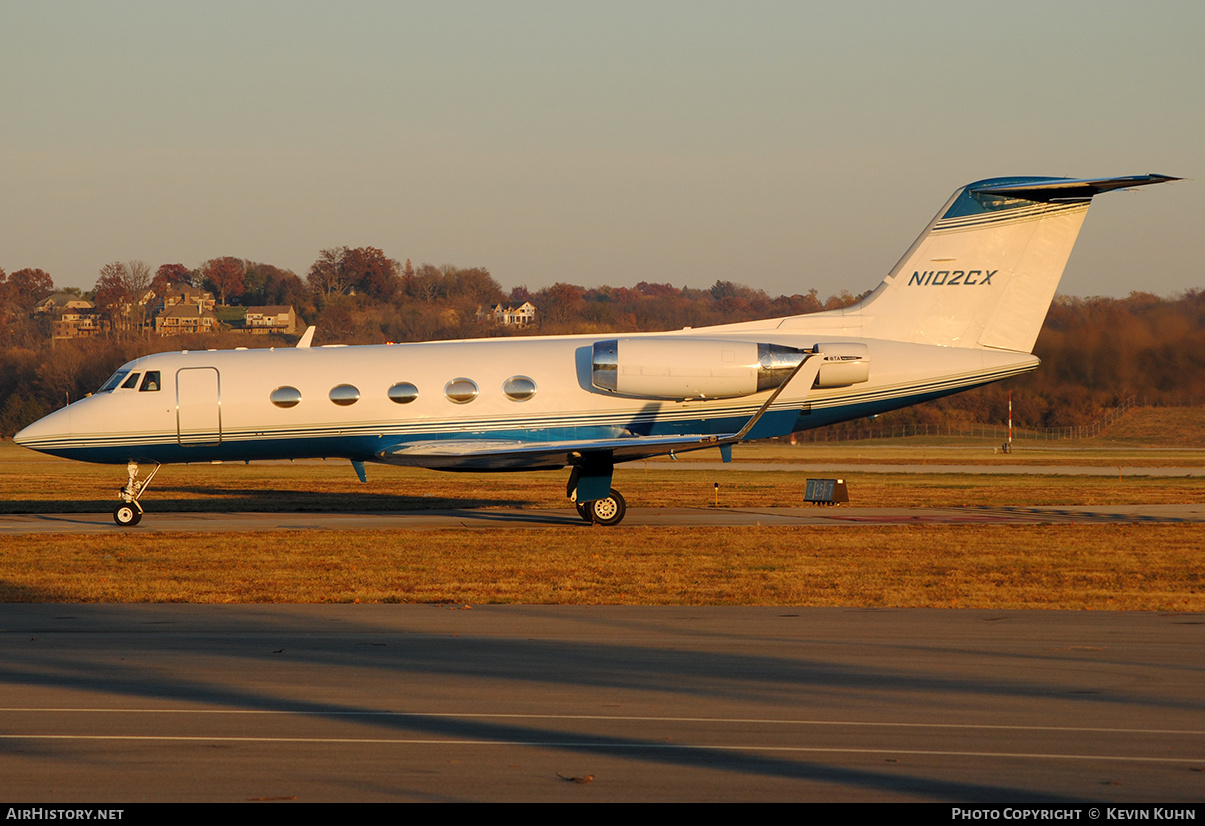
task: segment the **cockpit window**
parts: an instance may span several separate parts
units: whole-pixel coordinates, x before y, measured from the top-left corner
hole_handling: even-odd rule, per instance
[[[157,391],[160,389],[160,371],[147,371],[140,387],[140,392]]]
[[[130,375],[125,382],[121,385],[122,389],[132,389],[136,387],[141,374],[136,372]]]
[[[118,370],[103,384],[97,392],[99,393],[110,392],[119,386],[127,375],[129,371],[125,370]]]

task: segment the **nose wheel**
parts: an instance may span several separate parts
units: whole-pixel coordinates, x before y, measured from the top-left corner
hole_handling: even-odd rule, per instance
[[[113,514],[116,524],[123,527],[130,527],[136,525],[140,522],[142,515],[142,509],[138,502],[135,500],[129,504],[121,504],[116,507]]]

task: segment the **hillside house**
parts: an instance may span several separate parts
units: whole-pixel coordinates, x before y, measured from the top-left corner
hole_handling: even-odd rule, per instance
[[[292,334],[296,332],[297,322],[295,310],[291,305],[271,305],[267,306],[247,307],[244,316],[244,330],[253,334],[261,334],[277,333]]]

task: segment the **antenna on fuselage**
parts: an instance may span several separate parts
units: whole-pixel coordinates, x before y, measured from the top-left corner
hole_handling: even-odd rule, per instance
[[[296,345],[297,348],[310,348],[316,327],[313,325],[309,325]]]

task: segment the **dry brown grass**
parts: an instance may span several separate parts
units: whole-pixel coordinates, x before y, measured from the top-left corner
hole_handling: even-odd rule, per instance
[[[847,606],[1092,609],[1205,611],[1205,596],[1199,562],[1205,525],[1121,526],[938,526],[840,528],[556,528],[497,531],[392,531],[115,535],[102,538],[27,536],[6,538],[0,548],[3,575],[0,600],[11,602],[271,602],[294,603],[339,602]]]
[[[1205,448],[1205,407],[1140,408],[1132,408],[1119,420],[1108,428],[1097,441],[1102,444],[1152,446],[1162,446],[1174,448]]]
[[[0,602],[336,602],[693,604],[1017,608],[1089,608],[1204,611],[1199,562],[1205,525],[1043,526],[930,526],[839,528],[546,528],[529,530],[312,532],[8,537],[0,539]],[[564,474],[445,474],[401,468],[369,467],[369,485],[360,485],[346,461],[165,466],[145,500],[154,511],[399,511],[449,507],[564,507]],[[1204,478],[889,474],[846,473],[854,504],[903,507],[1150,504],[1205,502]],[[718,470],[640,463],[618,467],[615,482],[633,507],[710,506],[719,482],[719,504],[729,507],[798,506],[807,474],[792,469],[764,472],[742,471],[739,461]],[[7,444],[0,445],[0,512],[87,512],[111,509],[125,468],[79,464],[40,456]],[[736,454],[748,460],[851,461],[864,446],[849,442],[832,448],[744,445]],[[986,453],[980,445],[938,451],[934,445],[893,445],[862,461],[947,461],[954,454],[979,462]],[[1110,463],[1127,454],[1105,446],[1075,453],[1078,464]],[[1196,464],[1174,451],[1149,453],[1150,461],[1165,465]]]

